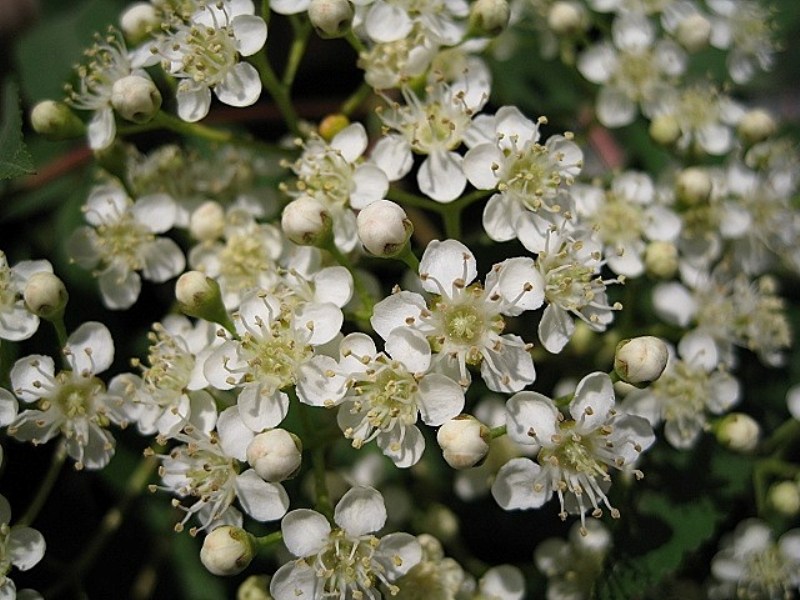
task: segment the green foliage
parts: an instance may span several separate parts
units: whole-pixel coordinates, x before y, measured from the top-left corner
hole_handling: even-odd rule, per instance
[[[2,121],[0,125],[0,179],[8,179],[28,174],[34,171],[32,160],[23,140],[22,127],[22,117],[19,102],[19,90],[15,82],[8,77],[3,85],[3,91],[2,96],[3,100]]]

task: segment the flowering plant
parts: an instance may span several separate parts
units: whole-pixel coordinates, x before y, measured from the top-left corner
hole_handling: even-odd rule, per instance
[[[48,597],[522,600],[705,598],[797,598],[800,594],[800,355],[792,346],[800,316],[800,158],[787,111],[759,90],[778,90],[792,57],[781,41],[796,33],[800,10],[789,0],[686,0],[79,0],[74,11],[52,0],[0,0],[0,30],[11,51],[3,66],[0,153],[0,599]]]

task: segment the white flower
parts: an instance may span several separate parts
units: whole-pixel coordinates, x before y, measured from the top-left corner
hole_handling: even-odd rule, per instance
[[[25,304],[23,294],[29,278],[34,274],[40,272],[52,273],[53,269],[50,263],[45,260],[31,261],[22,261],[10,268],[4,252],[0,251],[0,339],[19,341],[31,337],[37,330],[40,322],[39,317],[30,312]]]
[[[475,120],[466,141],[470,148],[464,157],[463,168],[468,179],[477,189],[498,190],[487,202],[483,215],[483,225],[489,237],[496,241],[507,241],[517,237],[533,252],[538,252],[542,246],[543,232],[554,225],[560,225],[570,211],[568,200],[560,196],[580,172],[583,161],[582,153],[569,134],[552,136],[542,145],[538,143],[540,138],[539,126],[547,121],[542,117],[535,123],[525,118],[516,107],[501,107],[493,117],[479,115]],[[539,231],[538,239],[526,239],[522,232],[531,230]]]
[[[305,142],[302,155],[291,167],[297,175],[296,190],[285,189],[291,196],[310,196],[322,203],[333,219],[334,240],[338,248],[346,252],[353,250],[358,242],[355,216],[352,209],[361,209],[384,197],[389,185],[386,173],[371,161],[364,161],[360,159],[368,144],[368,138],[364,126],[359,123],[353,123],[335,135],[329,144],[315,135]]]
[[[723,414],[739,400],[740,386],[737,380],[719,366],[719,355],[713,339],[706,334],[696,331],[684,336],[678,344],[679,358],[672,353],[662,376],[646,389],[632,391],[625,399],[624,406],[629,412],[643,416],[654,426],[663,421],[665,438],[675,448],[683,449],[692,448],[707,425],[708,413]]]
[[[258,71],[250,64],[240,60],[239,56],[250,56],[261,50],[267,40],[267,25],[261,17],[255,16],[252,3],[226,0],[216,3],[202,4],[187,23],[176,23],[173,31],[158,41],[154,52],[162,57],[165,71],[180,79],[176,94],[179,115],[183,120],[193,122],[205,117],[210,107],[212,89],[220,101],[231,106],[239,107],[253,105],[260,95],[262,86]]]
[[[198,429],[207,433],[213,429],[217,416],[215,400],[204,388],[209,384],[202,372],[205,360],[221,340],[216,334],[216,325],[200,320],[193,326],[184,316],[170,315],[161,323],[156,323],[148,337],[151,343],[147,359],[149,366],[142,366],[137,359],[134,364],[141,367],[141,377],[130,374],[119,375],[112,380],[109,387],[112,392],[133,400],[126,404],[131,420],[136,422],[138,430],[144,435],[152,435],[157,432],[160,436],[170,437],[189,424]]]
[[[270,521],[279,519],[285,514],[290,501],[282,484],[263,481],[252,468],[242,471],[242,464],[246,459],[246,447],[256,434],[243,423],[236,407],[231,407],[222,412],[217,423],[217,429],[209,434],[188,427],[184,433],[177,433],[173,437],[184,444],[172,449],[169,455],[160,457],[164,463],[159,471],[162,478],[162,489],[175,493],[180,497],[189,499],[188,507],[176,501],[172,502],[187,514],[175,527],[176,531],[182,530],[187,521],[195,514],[200,521],[201,527],[192,531],[212,529],[220,525],[242,526],[241,513],[231,505],[237,498],[240,505],[250,516],[259,521]]]
[[[539,338],[548,352],[559,353],[570,340],[575,330],[574,316],[579,318],[594,331],[604,331],[613,318],[613,311],[621,309],[619,303],[609,304],[606,293],[606,286],[620,280],[604,280],[599,274],[603,263],[600,244],[580,231],[568,233],[551,230],[547,235],[545,247],[536,259],[536,265],[544,283],[544,295],[547,306],[538,327]]]
[[[711,563],[711,570],[714,580],[709,589],[709,598],[713,600],[730,600],[739,599],[754,600],[764,598],[790,598],[800,587],[800,529],[793,529],[783,534],[776,542],[768,525],[757,519],[747,519],[739,524],[731,535],[725,537]]]
[[[472,123],[472,118],[482,107],[488,99],[488,95],[477,98],[475,103],[469,103],[467,94],[463,89],[455,88],[443,82],[436,82],[426,88],[426,95],[423,100],[407,86],[402,88],[405,105],[394,103],[379,113],[382,121],[388,128],[400,132],[385,136],[377,144],[371,156],[388,175],[390,180],[400,179],[408,173],[413,163],[412,152],[426,155],[417,172],[417,182],[421,191],[438,202],[450,202],[460,196],[468,182],[462,168],[462,156],[455,151],[462,143]]]
[[[612,383],[607,374],[597,372],[588,375],[581,380],[568,407],[569,417],[565,419],[553,400],[535,392],[518,392],[507,401],[507,429],[509,437],[521,444],[537,444],[542,447],[535,461],[527,458],[512,459],[501,468],[492,487],[492,494],[500,506],[507,510],[537,508],[545,504],[554,494],[558,497],[562,520],[570,513],[578,513],[585,527],[585,513],[591,510],[592,516],[599,517],[606,507],[616,519],[620,511],[612,507],[606,494],[611,482],[610,469],[622,469],[632,466],[641,453],[656,440],[652,430],[646,419],[615,410],[615,397]],[[634,471],[637,478],[642,478],[642,472]]]
[[[750,0],[707,0],[708,6],[714,14],[712,18],[712,28],[710,42],[715,47],[728,50],[727,65],[732,79],[739,84],[746,83],[754,76],[757,69],[768,70],[772,65],[776,45],[772,38],[773,29],[768,7]]]
[[[17,595],[16,587],[13,580],[8,577],[11,568],[15,567],[21,571],[26,571],[32,568],[43,558],[46,546],[45,541],[40,532],[32,528],[18,525],[10,527],[11,517],[11,510],[9,502],[4,496],[0,495],[0,598],[7,600],[13,600]],[[41,598],[37,593],[34,598]]]
[[[271,580],[270,591],[275,600],[295,600],[300,596],[309,600],[321,600],[328,597],[380,599],[380,586],[385,586],[393,596],[399,591],[394,582],[418,563],[422,557],[422,549],[414,536],[406,533],[394,533],[378,538],[373,534],[384,526],[387,515],[382,495],[371,487],[355,487],[346,493],[337,504],[334,516],[335,529],[322,514],[312,510],[300,509],[289,512],[282,520],[281,527],[284,542],[289,551],[299,558],[280,567]]]
[[[76,468],[101,469],[108,463],[114,452],[114,438],[106,429],[110,422],[124,423],[123,398],[107,392],[104,384],[97,376],[113,363],[114,347],[110,332],[104,325],[96,322],[83,323],[69,337],[63,351],[68,368],[56,373],[53,358],[41,355],[32,355],[18,360],[11,370],[10,376],[12,389],[18,398],[27,403],[37,403],[37,408],[24,410],[8,428],[8,433],[17,439],[37,444],[46,442],[59,434],[64,434],[69,455],[76,461]]]
[[[179,246],[169,238],[156,236],[171,229],[175,221],[176,209],[174,201],[164,194],[154,194],[132,201],[121,187],[114,185],[103,185],[94,187],[83,209],[88,225],[77,229],[68,241],[68,253],[82,267],[95,270],[104,304],[110,309],[127,309],[137,300],[141,287],[140,270],[145,279],[159,283],[181,274],[185,265],[185,257]]]
[[[477,275],[476,259],[468,248],[456,240],[434,241],[428,245],[420,263],[420,276],[423,288],[436,296],[428,303],[420,294],[405,291],[396,293],[375,305],[371,322],[376,332],[387,341],[395,328],[413,328],[423,335],[437,354],[433,358],[433,370],[442,372],[465,386],[471,381],[467,365],[480,366],[482,376],[489,388],[495,391],[517,391],[535,380],[535,372],[528,345],[518,336],[511,334],[501,335],[505,327],[503,315],[514,316],[539,307],[543,301],[543,281],[530,258],[516,257],[496,264],[487,276],[485,285],[474,281]]]
[[[464,0],[429,0],[425,2],[419,2],[415,0],[363,0],[356,3],[356,15],[357,23],[363,23],[363,28],[367,37],[376,42],[392,42],[406,38],[417,25],[429,36],[438,43],[444,45],[454,45],[462,41],[466,28],[466,18],[469,13],[469,4]]]
[[[364,79],[367,84],[377,90],[384,90],[398,87],[410,80],[423,75],[428,70],[439,46],[418,27],[407,36],[398,40],[390,42],[377,43],[368,49],[361,52],[357,63],[359,68],[365,71]]]
[[[404,468],[417,464],[425,448],[425,439],[416,424],[419,415],[427,425],[438,426],[460,413],[464,404],[464,393],[458,384],[442,374],[428,372],[431,362],[431,349],[423,336],[414,330],[396,329],[390,334],[386,344],[386,353],[378,353],[372,339],[361,333],[350,334],[342,340],[340,348],[341,359],[338,364],[329,357],[319,356],[304,369],[298,383],[298,394],[303,401],[317,406],[340,404],[337,423],[356,449],[375,439],[382,451],[399,467]]]

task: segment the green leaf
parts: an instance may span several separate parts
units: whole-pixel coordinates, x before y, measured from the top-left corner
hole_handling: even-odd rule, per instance
[[[12,80],[8,79],[3,84],[3,100],[2,123],[0,123],[0,179],[8,179],[32,173],[34,169],[31,157],[23,141],[22,128],[22,119],[19,101],[19,91],[17,85]]]

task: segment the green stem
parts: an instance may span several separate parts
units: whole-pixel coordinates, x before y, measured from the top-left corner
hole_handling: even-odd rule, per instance
[[[67,452],[66,441],[62,438],[58,443],[53,455],[49,468],[40,484],[36,494],[23,515],[17,524],[21,526],[29,526],[34,522],[47,500],[58,478],[67,456]]]
[[[282,539],[282,532],[279,530],[272,533],[262,536],[258,537],[254,537],[254,539],[259,548],[263,548],[268,547],[281,541]]]
[[[269,24],[271,14],[270,9],[270,0],[262,0],[261,9],[261,16],[264,21]]]
[[[235,141],[235,137],[230,131],[217,129],[203,124],[187,122],[175,116],[163,111],[159,111],[153,119],[153,120],[141,127],[154,126],[150,128],[155,128],[162,127],[179,134],[195,137],[218,143],[230,143]],[[142,132],[147,129],[141,129]]]
[[[444,220],[445,236],[449,239],[459,240],[461,237],[461,211],[459,207],[447,207],[452,209],[450,210],[443,211],[442,214]]]
[[[373,94],[373,88],[364,82],[359,87],[348,99],[341,105],[340,112],[349,117]]]
[[[395,188],[390,188],[386,194],[386,198],[402,205],[403,204],[436,212],[442,214],[447,206],[423,197]]]
[[[290,49],[287,61],[287,65],[283,75],[282,82],[285,89],[289,90],[293,83],[300,64],[305,53],[311,28],[310,21],[300,21],[295,15],[291,15],[290,20],[293,30],[295,36]]]
[[[356,52],[359,55],[367,50],[366,48],[360,39],[355,35],[351,29],[347,34],[345,38],[347,41]]]
[[[288,128],[295,135],[302,136],[299,124],[299,118],[292,104],[288,88],[280,82],[268,61],[265,53],[258,53],[248,58],[258,71],[263,85],[271,95],[281,113]]]
[[[463,210],[472,204],[476,202],[487,198],[495,193],[494,189],[489,190],[475,190],[453,202],[450,206],[457,206],[459,210]]]
[[[407,241],[401,252],[393,257],[402,261],[413,272],[419,272],[419,261],[411,249],[410,245]]]
[[[64,321],[64,313],[62,310],[61,313],[52,317],[49,319],[56,333],[59,346],[59,349],[63,349],[66,346],[68,338],[67,332]]]
[[[497,439],[495,438],[501,437],[507,434],[507,425],[502,425],[497,427],[490,429],[490,435],[492,439]]]
[[[800,421],[791,418],[786,421],[773,432],[769,439],[764,442],[763,448],[764,454],[782,454],[786,446],[791,442],[800,440]]]

